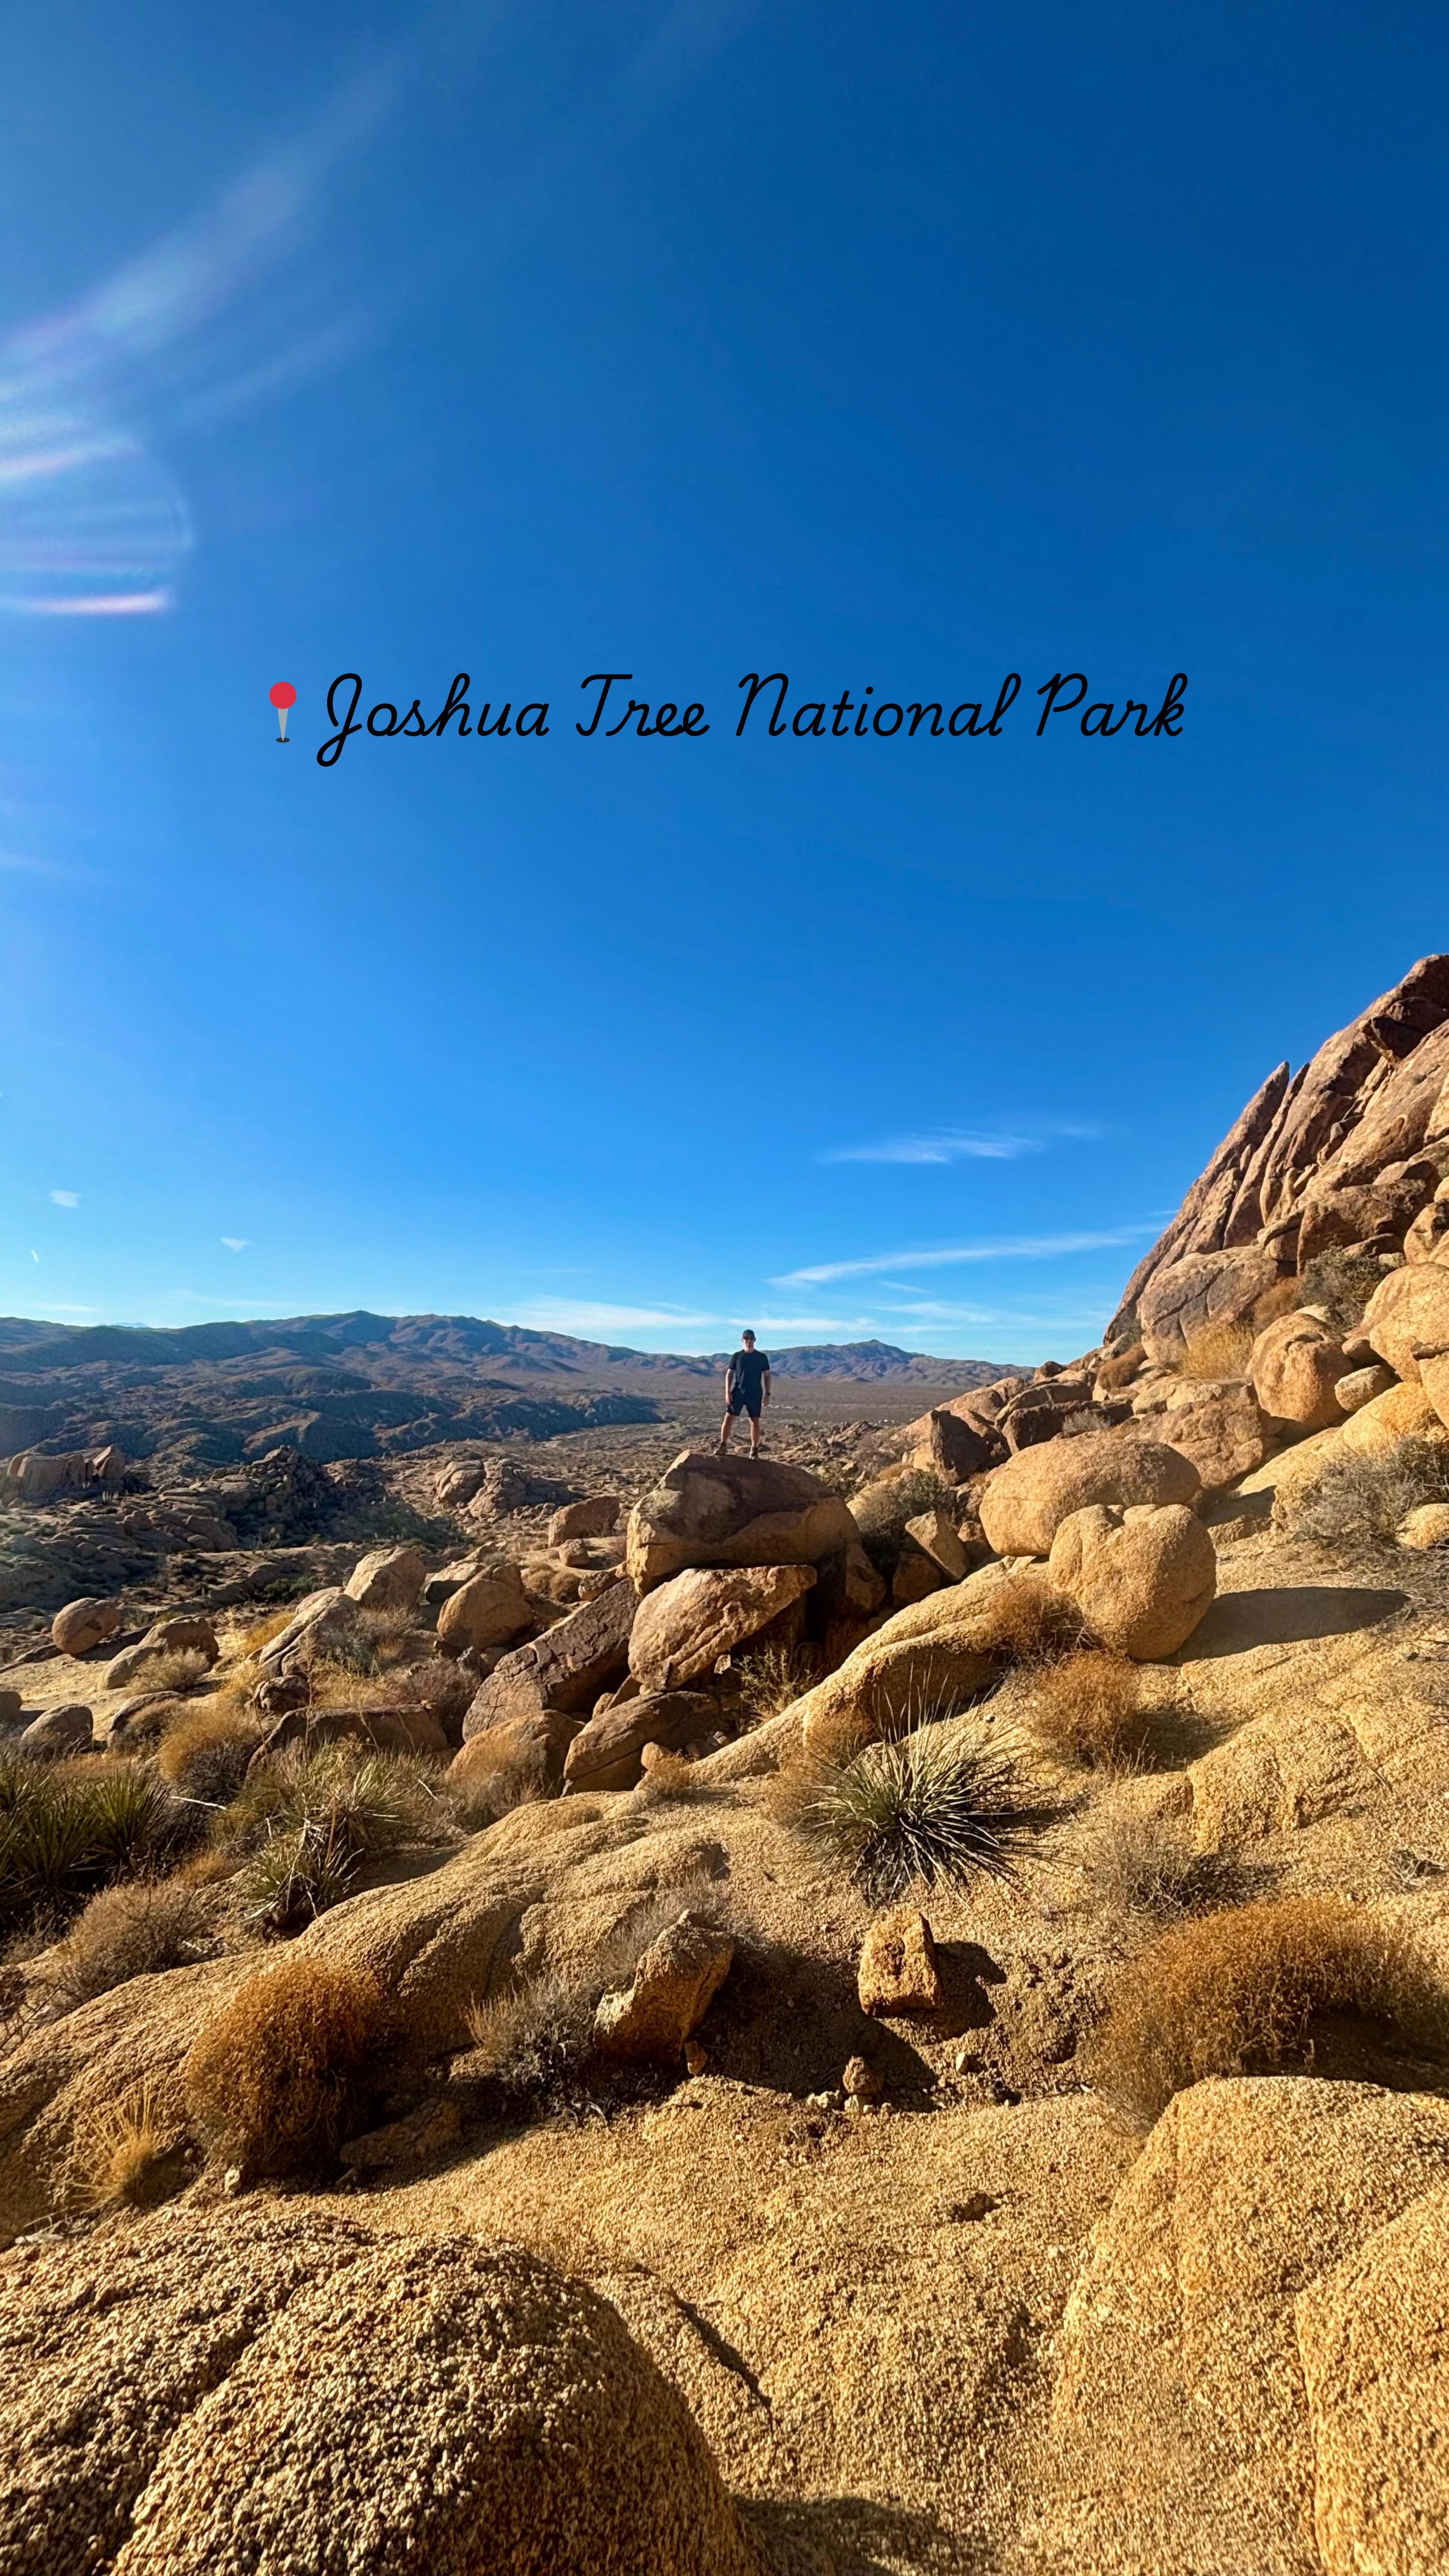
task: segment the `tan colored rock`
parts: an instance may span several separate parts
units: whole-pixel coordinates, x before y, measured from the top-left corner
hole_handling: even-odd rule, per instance
[[[436,1716],[423,1707],[382,1705],[372,1708],[346,1708],[311,1711],[304,1705],[284,1712],[269,1729],[263,1748],[268,1755],[296,1743],[310,1752],[332,1742],[354,1742],[382,1752],[411,1755],[442,1754],[449,1749],[444,1731]]]
[[[927,1556],[931,1558],[945,1576],[952,1582],[962,1580],[970,1568],[967,1550],[949,1513],[937,1508],[917,1516],[905,1524],[906,1533]]]
[[[770,1460],[685,1450],[629,1515],[626,1566],[641,1594],[685,1568],[814,1564],[860,1537],[847,1505],[805,1470]]]
[[[627,1672],[630,1633],[639,1604],[632,1585],[623,1578],[549,1628],[541,1637],[504,1655],[477,1691],[464,1720],[464,1740],[498,1723],[556,1712],[584,1721],[602,1692],[618,1686]]]
[[[867,2101],[878,2099],[884,2090],[883,2080],[878,2071],[862,2056],[854,2055],[847,2062],[842,2074],[841,2088],[848,2098]]]
[[[783,1565],[714,1569],[693,1569],[672,1577],[651,1591],[639,1606],[628,1641],[629,1668],[646,1692],[678,1690],[713,1670],[719,1659],[762,1629],[813,1587],[816,1577],[812,1566]]]
[[[402,1545],[371,1551],[361,1559],[343,1587],[348,1597],[362,1608],[377,1610],[412,1609],[420,1598],[427,1573],[425,1562],[415,1550]]]
[[[379,2236],[352,2221],[243,2204],[192,2218],[168,2209],[128,2231],[42,2249],[9,2283],[0,2354],[0,2403],[18,2576],[113,2568],[118,2576],[275,2576],[292,2569],[384,2576],[414,2565],[434,2576],[494,2576],[503,2569],[575,2576],[648,2568],[653,2576],[762,2576],[761,2565],[683,2399],[632,2340],[613,2305],[516,2248],[481,2244],[472,2236]]]
[[[1396,1382],[1391,1371],[1381,1363],[1356,1367],[1337,1380],[1334,1391],[1339,1408],[1345,1416],[1353,1414],[1393,1388]]]
[[[1388,1273],[1366,1307],[1362,1329],[1378,1356],[1406,1383],[1418,1383],[1422,1358],[1438,1356],[1449,1350],[1449,1266],[1437,1259],[1401,1267]]]
[[[18,1750],[31,1759],[56,1760],[88,1750],[93,1738],[93,1717],[89,1707],[78,1704],[65,1704],[45,1711],[26,1726],[18,1739]]]
[[[602,1492],[563,1506],[551,1516],[548,1526],[548,1543],[552,1547],[571,1540],[607,1536],[617,1529],[621,1504],[618,1496]]]
[[[470,1648],[481,1649],[508,1644],[533,1623],[533,1613],[526,1597],[519,1567],[506,1559],[483,1568],[448,1597],[438,1614],[437,1633],[440,1646],[454,1656]]]
[[[982,1422],[959,1415],[952,1407],[931,1410],[908,1428],[908,1462],[919,1469],[932,1470],[951,1481],[963,1481],[997,1463],[1007,1454],[1004,1437]]]
[[[646,1757],[653,1748],[674,1752],[717,1729],[722,1721],[721,1702],[705,1693],[671,1689],[642,1695],[592,1716],[573,1738],[564,1761],[564,1775],[570,1789],[589,1792],[620,1791],[636,1785],[649,1767]]]
[[[303,1597],[285,1628],[260,1651],[259,1662],[263,1678],[281,1675],[313,1651],[323,1652],[330,1644],[347,1642],[359,1633],[357,1605],[345,1596],[340,1586],[330,1586]]]
[[[1365,2576],[1366,2570],[1414,2576],[1449,2564],[1449,2470],[1444,2433],[1449,2421],[1449,2190],[1430,2190],[1301,2293],[1294,2304],[1297,2344],[1302,2366],[1313,2457],[1313,2531],[1326,2576]]]
[[[1147,1358],[1152,1363],[1174,1366],[1183,1358],[1188,1343],[1214,1326],[1257,1325],[1266,1320],[1285,1279],[1292,1276],[1293,1261],[1283,1247],[1251,1245],[1184,1254],[1164,1264],[1136,1300]]]
[[[1140,1661],[1160,1661],[1185,1643],[1213,1600],[1216,1588],[1216,1553],[1209,1533],[1193,1513],[1181,1505],[1130,1508],[1096,1505],[1070,1515],[1059,1527],[1049,1558],[1050,1581],[1075,1601],[1087,1626],[1109,1649]]]
[[[1152,1436],[1188,1459],[1197,1472],[1204,1494],[1220,1492],[1264,1464],[1276,1436],[1250,1384],[1244,1381],[1203,1381],[1165,1389],[1160,1405],[1143,1408],[1153,1414]]]
[[[385,2170],[420,2162],[448,2148],[460,2134],[461,2116],[457,2101],[444,2097],[432,2097],[410,2113],[346,2141],[340,2148],[340,2162],[353,2173]]]
[[[1058,1528],[1069,1515],[1089,1504],[1156,1505],[1191,1503],[1201,1489],[1197,1470],[1183,1454],[1159,1441],[1113,1432],[1083,1434],[1024,1451],[990,1475],[981,1494],[980,1517],[987,1541],[1002,1556],[1048,1556]]]
[[[218,1660],[220,1650],[214,1623],[204,1615],[179,1613],[165,1616],[152,1623],[141,1643],[147,1651],[155,1653],[199,1652],[210,1665]]]
[[[685,1913],[650,1945],[637,1962],[633,1981],[629,1989],[604,1995],[596,2011],[595,2040],[602,2055],[620,2060],[668,2064],[678,2060],[685,2044],[699,2026],[733,1962],[734,1946],[728,1935]]]
[[[116,1601],[84,1596],[68,1604],[55,1614],[51,1628],[52,1641],[60,1652],[78,1658],[114,1636],[121,1625],[121,1607]]]
[[[902,1905],[871,1925],[862,1944],[857,1968],[857,1991],[862,2010],[871,2015],[890,2017],[939,2013],[946,2002],[930,1922],[918,1909]]]
[[[1412,1549],[1426,1550],[1449,1544],[1449,1502],[1428,1502],[1412,1508],[1399,1525],[1396,1535],[1398,1545]]]
[[[1335,1389],[1346,1368],[1341,1340],[1318,1316],[1298,1310],[1267,1324],[1253,1345],[1250,1370],[1254,1391],[1264,1412],[1276,1420],[1299,1424],[1306,1432],[1327,1428],[1342,1419]]]
[[[1441,1181],[1430,1204],[1423,1208],[1403,1234],[1403,1251],[1405,1262],[1411,1264],[1434,1260],[1449,1247],[1449,1187]]]
[[[944,1579],[940,1569],[927,1555],[913,1547],[902,1551],[893,1571],[891,1583],[891,1602],[902,1606],[918,1602],[941,1589]]]
[[[960,1707],[999,1678],[1004,1662],[993,1614],[999,1588],[1011,1579],[1003,1565],[987,1565],[958,1585],[947,1586],[894,1612],[779,1720],[781,1759],[787,1734],[796,1742],[829,1741],[848,1731],[865,1739],[937,1707]],[[763,1728],[738,1749],[749,1769],[751,1745],[767,1737]],[[727,1763],[735,1748],[729,1748],[712,1763]]]
[[[444,1507],[457,1510],[472,1502],[483,1484],[484,1470],[481,1462],[455,1462],[440,1471],[434,1482],[434,1497]]]
[[[1343,1451],[1369,1457],[1386,1457],[1404,1438],[1438,1440],[1449,1436],[1420,1384],[1393,1384],[1352,1413],[1342,1425],[1340,1440]]]

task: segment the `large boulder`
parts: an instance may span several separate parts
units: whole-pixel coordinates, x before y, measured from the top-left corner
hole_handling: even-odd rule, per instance
[[[994,1427],[1012,1454],[1054,1439],[1072,1415],[1090,1411],[1093,1404],[1093,1387],[1085,1376],[1063,1373],[1031,1383],[1006,1402],[995,1419]]]
[[[1292,1270],[1291,1255],[1277,1247],[1252,1247],[1186,1255],[1165,1266],[1140,1293],[1137,1307],[1147,1359],[1157,1364],[1173,1366],[1182,1360],[1188,1344],[1213,1327],[1251,1326],[1260,1322]]]
[[[437,1617],[437,1634],[440,1646],[451,1655],[507,1645],[535,1622],[518,1566],[509,1559],[482,1567],[446,1598]]]
[[[284,1675],[314,1654],[351,1643],[361,1634],[358,1606],[337,1586],[324,1587],[303,1598],[284,1628],[260,1650],[259,1665],[263,1679]]]
[[[1388,1272],[1370,1299],[1363,1318],[1362,1333],[1377,1354],[1407,1383],[1418,1382],[1422,1360],[1449,1352],[1449,1265],[1437,1259],[1404,1266]]]
[[[18,1748],[22,1754],[37,1760],[59,1760],[89,1750],[93,1739],[93,1717],[90,1707],[79,1704],[67,1704],[47,1709],[27,1725],[18,1738]]]
[[[637,1962],[631,1987],[604,1994],[595,2013],[595,2042],[603,2056],[631,2062],[677,2063],[688,2037],[697,2029],[733,1963],[734,1945],[728,1935],[685,1912],[646,1948]]]
[[[1186,1456],[1159,1441],[1105,1432],[1084,1434],[1026,1450],[992,1473],[981,1494],[980,1517],[987,1541],[1001,1556],[1047,1556],[1061,1522],[1084,1506],[1102,1504],[1127,1506],[1190,1504],[1201,1490],[1198,1472]]]
[[[419,1599],[427,1573],[425,1562],[415,1550],[401,1545],[374,1550],[363,1556],[349,1577],[344,1588],[347,1596],[361,1608],[387,1611],[412,1609]]]
[[[905,1525],[905,1533],[950,1581],[960,1581],[969,1570],[968,1550],[952,1517],[946,1511],[936,1508],[911,1518]]]
[[[614,2306],[520,2250],[463,2236],[380,2237],[353,2222],[240,2206],[189,2217],[164,2210],[128,2231],[26,2249],[12,2259],[0,2319],[0,2415],[7,2459],[3,2559],[13,2575],[286,2576],[299,2569],[377,2576],[414,2566],[445,2576],[587,2576],[646,2567],[660,2576],[760,2576],[760,2564],[684,2401],[630,2337]]]
[[[652,1744],[674,1752],[699,1739],[707,1737],[721,1724],[721,1702],[707,1693],[667,1688],[618,1703],[589,1719],[568,1744],[562,1772],[570,1790],[593,1792],[626,1790],[638,1784],[644,1775],[643,1749]]]
[[[1088,1628],[1111,1650],[1139,1661],[1160,1661],[1184,1644],[1212,1602],[1216,1587],[1216,1554],[1212,1539],[1194,1513],[1181,1505],[1122,1507],[1095,1504],[1072,1514],[1058,1527],[1049,1558],[1050,1581],[1075,1601]]]
[[[598,1493],[565,1505],[553,1513],[548,1524],[548,1542],[551,1547],[575,1540],[606,1536],[617,1530],[620,1508],[619,1497],[608,1493]]]
[[[1340,1438],[1342,1450],[1369,1457],[1385,1457],[1405,1439],[1442,1441],[1449,1437],[1422,1384],[1394,1384],[1351,1413],[1342,1423]]]
[[[1151,1417],[1151,1436],[1177,1451],[1195,1467],[1205,1494],[1220,1492],[1263,1465],[1277,1437],[1250,1384],[1240,1380],[1187,1382],[1169,1389],[1161,1412]]]
[[[789,1564],[718,1569],[692,1569],[671,1578],[651,1591],[639,1607],[629,1639],[629,1668],[646,1692],[677,1690],[712,1670],[720,1658],[765,1627],[812,1587],[816,1579],[813,1566]]]
[[[816,1564],[860,1535],[847,1505],[804,1469],[769,1460],[685,1450],[631,1512],[627,1536],[626,1568],[641,1593],[687,1568]]]
[[[116,1634],[121,1624],[121,1609],[117,1601],[91,1597],[83,1597],[68,1604],[55,1614],[51,1629],[52,1642],[61,1653],[75,1657],[84,1655]]]
[[[1336,1390],[1347,1366],[1341,1340],[1322,1317],[1310,1311],[1298,1310],[1270,1322],[1254,1341],[1250,1365],[1253,1388],[1262,1410],[1273,1419],[1294,1423],[1306,1431],[1326,1429],[1344,1418]]]
[[[1012,1583],[1004,1568],[994,1565],[896,1611],[776,1722],[796,1742],[830,1742],[898,1731],[905,1725],[958,1710],[999,1680],[1006,1658],[998,1622],[1001,1592]],[[767,1733],[763,1728],[738,1749],[745,1760]]]
[[[535,1717],[546,1712],[585,1720],[599,1695],[622,1681],[628,1666],[630,1633],[639,1604],[633,1585],[622,1577],[591,1601],[566,1616],[536,1640],[505,1655],[477,1690],[464,1721],[464,1741],[499,1723]]]

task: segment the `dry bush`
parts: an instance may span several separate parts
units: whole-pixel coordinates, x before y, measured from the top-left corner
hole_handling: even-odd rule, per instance
[[[785,1646],[774,1642],[746,1655],[740,1662],[739,1722],[742,1731],[755,1728],[798,1700],[821,1678],[821,1651],[808,1645]]]
[[[1024,1573],[1009,1577],[984,1600],[979,1616],[973,1623],[973,1640],[1002,1653],[1011,1665],[1036,1669],[1088,1648],[1094,1643],[1074,1601],[1053,1588],[1042,1574]]]
[[[229,1706],[214,1709],[207,1705],[185,1716],[165,1731],[157,1755],[157,1769],[179,1797],[196,1804],[217,1807],[227,1804],[240,1791],[250,1760],[264,1739],[260,1722]]]
[[[298,1606],[294,1602],[287,1606],[266,1612],[246,1620],[239,1613],[227,1635],[227,1651],[252,1660],[259,1658],[264,1649],[289,1625]]]
[[[1295,1534],[1332,1547],[1348,1547],[1366,1542],[1392,1543],[1406,1514],[1420,1503],[1449,1500],[1449,1443],[1407,1437],[1386,1454],[1374,1457],[1344,1450],[1327,1465],[1314,1485],[1301,1497],[1291,1517]]]
[[[1208,1382],[1245,1379],[1247,1375],[1258,1328],[1247,1322],[1219,1322],[1208,1324],[1187,1338],[1183,1352],[1177,1364],[1177,1374],[1184,1379]]]
[[[211,2155],[249,2177],[318,2169],[329,2161],[359,2112],[370,2062],[384,2035],[385,2003],[376,1978],[316,1957],[297,1954],[249,1980],[199,2036],[184,2063],[181,2077],[185,2100]]]
[[[1177,2092],[1207,2077],[1272,2072],[1313,2063],[1313,2023],[1318,2015],[1352,2015],[1387,2027],[1404,2047],[1434,2058],[1449,2056],[1449,1997],[1428,1960],[1407,1937],[1336,1897],[1301,1897],[1209,1913],[1174,1928],[1120,1971],[1092,2049],[1090,2072],[1096,2088],[1145,2125],[1155,2119]]]
[[[115,2101],[93,2105],[78,2124],[69,2152],[71,2192],[82,2208],[98,2214],[121,2206],[143,2207],[155,2197],[156,2172],[183,2142],[183,2115],[174,2087],[143,2083]]]
[[[713,1794],[715,1784],[701,1772],[700,1765],[681,1754],[662,1747],[655,1747],[654,1756],[632,1794],[636,1804],[644,1807],[706,1798]]]
[[[447,1841],[455,1828],[440,1776],[415,1758],[374,1752],[355,1744],[335,1743],[308,1752],[300,1746],[289,1748],[248,1774],[237,1797],[216,1816],[213,1832],[221,1848],[242,1856],[238,1882],[244,1913],[266,1933],[290,1936],[348,1893],[361,1861],[413,1844]]]
[[[540,1749],[522,1753],[501,1736],[492,1742],[488,1733],[470,1740],[466,1769],[446,1773],[440,1791],[459,1827],[467,1833],[481,1832],[517,1807],[542,1800],[547,1793],[546,1758]]]
[[[1375,1255],[1355,1254],[1346,1247],[1334,1247],[1313,1256],[1296,1284],[1297,1302],[1322,1308],[1337,1331],[1346,1332],[1361,1324],[1365,1307],[1386,1273]]]
[[[462,1724],[477,1688],[478,1675],[449,1657],[436,1653],[403,1670],[389,1685],[388,1704],[426,1710],[436,1718],[449,1742],[456,1745],[462,1742]]]
[[[1113,1915],[1166,1919],[1224,1899],[1224,1881],[1232,1875],[1231,1866],[1215,1855],[1197,1854],[1178,1822],[1163,1817],[1126,1813],[1097,1816],[1083,1829],[1075,1853],[1086,1899]]]
[[[843,1752],[824,1749],[818,1739],[775,1776],[766,1800],[775,1817],[808,1842],[829,1866],[851,1876],[877,1904],[895,1901],[914,1885],[965,1884],[977,1873],[1014,1878],[1018,1860],[1036,1847],[1035,1818],[1020,1794],[1011,1749],[985,1722],[966,1726],[924,1722],[903,1735]]]
[[[213,1911],[203,1891],[172,1878],[165,1881],[133,1881],[106,1888],[92,1898],[62,1941],[39,1966],[38,1981],[68,2010],[137,1976],[151,1974],[194,1961],[209,1945]]]
[[[211,1668],[208,1657],[198,1648],[157,1649],[137,1665],[126,1688],[131,1692],[184,1693],[208,1676]]]
[[[889,1577],[906,1543],[906,1522],[934,1508],[950,1510],[958,1503],[957,1489],[930,1469],[912,1469],[878,1479],[850,1499],[850,1507],[860,1533],[861,1542],[876,1569]]]
[[[1142,1707],[1143,1682],[1140,1668],[1128,1658],[1102,1649],[1071,1652],[1056,1663],[1040,1667],[1031,1678],[1024,1719],[1031,1734],[1046,1750],[1084,1768],[1111,1769],[1129,1768],[1141,1761],[1148,1748],[1150,1716]]]

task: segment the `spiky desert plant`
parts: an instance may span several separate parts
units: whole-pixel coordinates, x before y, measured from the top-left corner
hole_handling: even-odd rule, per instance
[[[964,1884],[977,1874],[1009,1879],[1035,1844],[1034,1820],[1019,1790],[1012,1750],[987,1725],[925,1723],[887,1741],[870,1743],[851,1753],[801,1757],[775,1810],[833,1866],[847,1872],[877,1904],[895,1901],[914,1885]]]

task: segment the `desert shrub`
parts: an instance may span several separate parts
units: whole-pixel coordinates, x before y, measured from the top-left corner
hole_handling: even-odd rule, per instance
[[[546,1758],[540,1749],[522,1751],[503,1737],[486,1734],[469,1741],[468,1761],[462,1770],[448,1772],[440,1788],[447,1807],[463,1831],[480,1832],[517,1807],[543,1799],[547,1790]]]
[[[1312,2064],[1314,2018],[1348,2013],[1388,2027],[1403,2043],[1432,2057],[1449,2055],[1449,1995],[1409,1937],[1335,1897],[1301,1897],[1204,1914],[1171,1930],[1120,1971],[1092,2050],[1090,2073],[1097,2088],[1144,2124],[1156,2118],[1174,2094],[1204,2078],[1270,2072]]]
[[[97,2213],[123,2206],[141,2207],[154,2198],[157,2170],[183,2142],[182,2110],[174,2089],[143,2082],[116,2101],[94,2105],[78,2124],[70,2150],[70,2191],[81,2207]]]
[[[42,1765],[13,1754],[0,1756],[0,1925],[65,1914],[113,1878],[136,1875],[177,1852],[185,1838],[186,1819],[165,1785],[139,1765],[127,1760]]]
[[[1178,1376],[1189,1380],[1209,1382],[1242,1379],[1247,1376],[1257,1329],[1251,1322],[1240,1321],[1209,1323],[1187,1338],[1177,1369]]]
[[[1335,1328],[1344,1333],[1361,1323],[1365,1307],[1386,1274],[1376,1256],[1354,1252],[1346,1247],[1334,1247],[1312,1256],[1297,1284],[1298,1303],[1322,1308]]]
[[[1084,1829],[1077,1844],[1076,1858],[1085,1897],[1113,1914],[1129,1917],[1169,1918],[1221,1900],[1231,1867],[1216,1856],[1196,1853],[1180,1825],[1170,1819],[1128,1813],[1095,1817]]]
[[[309,1752],[291,1747],[248,1776],[235,1800],[216,1817],[214,1831],[222,1847],[243,1856],[237,1882],[245,1915],[270,1933],[293,1934],[346,1894],[362,1861],[412,1843],[447,1840],[454,1822],[438,1780],[413,1758],[367,1751],[362,1746],[338,1743]]]
[[[312,1956],[297,1954],[248,1980],[199,2036],[183,2065],[181,2081],[188,2108],[211,2155],[249,2177],[317,2169],[330,2159],[359,2111],[369,2063],[384,2034],[384,1999],[374,1977]]]
[[[973,1622],[973,1637],[1002,1653],[1011,1665],[1035,1669],[1090,1647],[1093,1641],[1074,1602],[1053,1588],[1044,1575],[1028,1572],[1009,1577],[983,1599],[978,1621]]]
[[[68,2009],[140,1975],[158,1972],[194,1960],[206,1945],[211,1925],[211,1907],[202,1891],[171,1879],[164,1881],[132,1881],[105,1888],[90,1900],[63,1940],[40,1965],[39,1982]]]
[[[1033,1820],[1019,1793],[1010,1749],[984,1725],[962,1727],[925,1723],[900,1736],[844,1753],[811,1747],[777,1775],[769,1803],[778,1818],[806,1840],[828,1864],[850,1875],[876,1903],[894,1901],[913,1885],[964,1884],[978,1873],[1010,1879],[1020,1858],[1035,1846]]]
[[[948,1508],[957,1502],[956,1489],[931,1469],[915,1469],[876,1480],[851,1499],[850,1507],[861,1535],[861,1542],[878,1571],[890,1575],[906,1542],[905,1531],[907,1521],[935,1508]]]
[[[704,1798],[712,1795],[715,1784],[700,1770],[700,1765],[681,1754],[662,1747],[654,1747],[653,1757],[633,1793],[636,1804],[647,1806]]]
[[[182,1693],[191,1689],[210,1673],[209,1658],[198,1648],[161,1648],[147,1656],[136,1667],[126,1688],[133,1692]]]
[[[741,1660],[738,1710],[741,1727],[749,1730],[768,1720],[806,1693],[822,1675],[820,1651],[807,1645],[785,1646],[777,1643],[761,1647]]]
[[[1313,1486],[1302,1496],[1292,1515],[1296,1534],[1334,1547],[1369,1542],[1391,1543],[1406,1514],[1421,1502],[1449,1500],[1449,1443],[1407,1437],[1380,1457],[1343,1451],[1328,1464]]]
[[[247,1619],[239,1614],[225,1641],[227,1650],[250,1660],[258,1659],[263,1651],[290,1623],[296,1609],[293,1604]]]
[[[1146,1750],[1141,1669],[1123,1655],[1090,1649],[1071,1653],[1034,1673],[1025,1705],[1026,1725],[1043,1748],[1083,1767],[1103,1769],[1130,1767]]]
[[[221,1807],[235,1797],[242,1785],[250,1760],[263,1740],[261,1724],[232,1707],[200,1708],[180,1719],[165,1732],[157,1754],[157,1769],[179,1797],[201,1805]]]
[[[461,1743],[462,1722],[477,1688],[477,1674],[452,1658],[440,1654],[427,1657],[398,1674],[389,1685],[388,1704],[425,1709],[436,1718],[451,1743]]]

